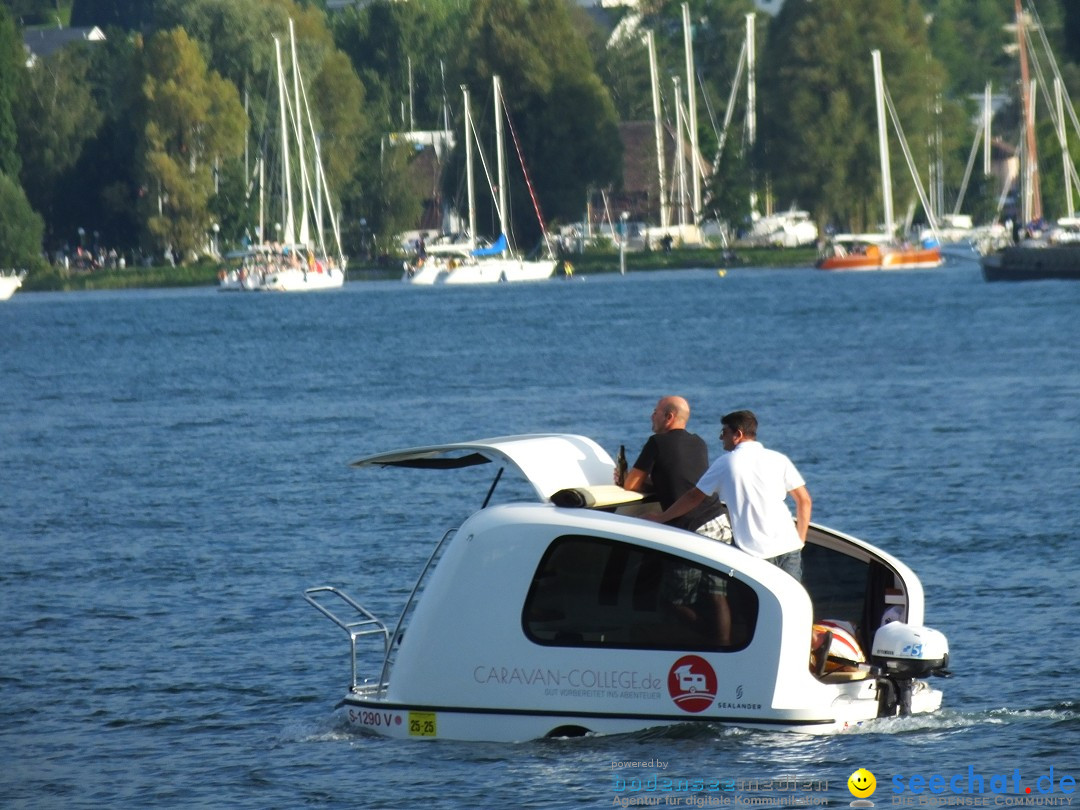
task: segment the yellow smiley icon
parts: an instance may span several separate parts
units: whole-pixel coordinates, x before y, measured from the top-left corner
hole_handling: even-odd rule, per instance
[[[848,788],[852,795],[858,798],[866,798],[870,796],[875,792],[876,786],[876,780],[873,774],[864,768],[861,768],[852,773],[848,780]]]

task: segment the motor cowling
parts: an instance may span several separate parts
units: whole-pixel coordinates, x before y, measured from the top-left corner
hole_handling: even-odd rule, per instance
[[[947,640],[944,634],[933,628],[909,625],[902,622],[891,622],[879,628],[875,633],[872,647],[871,660],[886,674],[901,678],[916,678],[938,673],[947,667],[949,657]]]

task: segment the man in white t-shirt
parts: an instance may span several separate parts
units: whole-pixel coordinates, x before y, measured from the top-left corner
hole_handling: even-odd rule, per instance
[[[722,419],[723,430],[720,437],[727,452],[713,463],[694,487],[659,515],[648,515],[648,519],[666,523],[688,512],[709,495],[715,492],[727,506],[736,546],[754,556],[769,560],[801,581],[802,569],[801,554],[810,521],[812,502],[804,481],[791,461],[783,454],[766,448],[756,440],[757,420],[752,412],[743,410],[727,414]],[[794,522],[786,502],[789,494],[797,507]]]

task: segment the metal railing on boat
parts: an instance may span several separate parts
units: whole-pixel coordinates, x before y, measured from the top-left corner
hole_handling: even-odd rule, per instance
[[[345,631],[349,636],[350,643],[351,677],[350,690],[356,689],[357,683],[356,644],[358,638],[379,635],[383,636],[383,655],[385,661],[390,649],[390,634],[386,625],[369,611],[339,589],[331,586],[320,586],[304,590],[305,599],[320,612]],[[331,594],[337,597],[353,609],[360,618],[352,621],[346,621],[333,612],[329,607],[319,601],[318,595]]]

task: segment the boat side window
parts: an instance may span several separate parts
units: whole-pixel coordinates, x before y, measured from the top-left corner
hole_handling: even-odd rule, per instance
[[[744,649],[753,638],[758,614],[758,598],[750,586],[721,572],[671,554],[605,538],[575,535],[558,537],[547,550],[536,571],[522,612],[525,635],[538,644],[558,646],[727,651]]]
[[[895,575],[878,561],[868,562],[813,543],[807,543],[803,551],[803,584],[810,596],[814,609],[814,618],[848,622],[855,628],[857,641],[869,650],[874,632],[880,625],[887,606],[886,593],[896,586]]]

